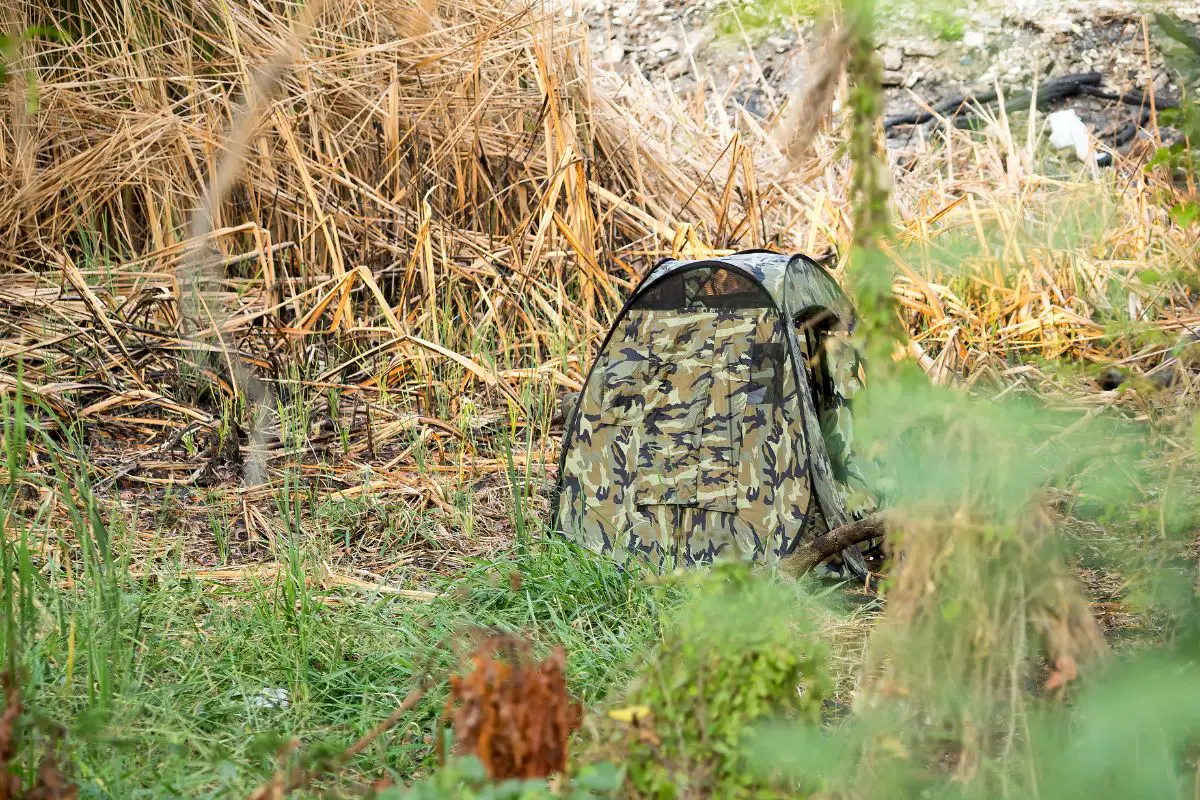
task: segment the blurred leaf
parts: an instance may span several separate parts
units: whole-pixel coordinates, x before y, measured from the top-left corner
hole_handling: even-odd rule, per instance
[[[1155,285],[1162,281],[1162,275],[1156,270],[1152,269],[1145,269],[1138,274],[1138,280],[1145,285]]]
[[[1193,768],[1182,756],[1182,749],[1200,730],[1200,674],[1192,663],[1156,657],[1117,666],[1107,679],[1089,687],[1079,699],[1072,719],[1065,719],[1060,710],[1048,708],[1034,731],[1033,749],[1039,764],[1039,783],[1041,796],[1057,798],[1128,797],[1166,797],[1191,796],[1190,779]]]
[[[625,723],[630,724],[648,719],[651,715],[651,711],[647,706],[641,705],[618,709],[610,710],[607,714],[609,718]]]
[[[246,746],[246,754],[252,758],[261,757],[273,757],[289,742],[289,737],[276,731],[265,731],[257,734],[250,739]]]
[[[1195,35],[1189,24],[1178,18],[1164,13],[1156,13],[1155,18],[1159,25],[1168,36],[1186,47],[1200,57],[1200,36]]]
[[[1190,201],[1177,203],[1170,211],[1171,219],[1182,228],[1188,228],[1195,222],[1200,219],[1200,204]]]
[[[1164,35],[1163,40],[1158,43],[1168,65],[1177,75],[1184,87],[1195,87],[1200,81],[1200,39],[1194,26],[1177,17],[1162,13],[1156,13],[1155,18],[1158,28]]]
[[[624,769],[608,762],[601,762],[583,767],[571,784],[574,789],[592,792],[615,792],[621,788],[625,777]]]

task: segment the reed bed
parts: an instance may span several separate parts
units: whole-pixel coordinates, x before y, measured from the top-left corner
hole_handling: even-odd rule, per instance
[[[184,507],[224,508],[248,557],[282,534],[281,522],[255,509],[290,481],[339,501],[380,497],[441,519],[435,536],[458,553],[501,546],[512,533],[505,507],[516,473],[535,484],[553,476],[555,396],[582,385],[591,350],[637,277],[662,256],[700,256],[759,246],[820,253],[851,241],[838,115],[798,151],[784,127],[799,124],[788,109],[766,122],[731,110],[726,98],[704,90],[683,98],[635,73],[622,78],[593,68],[579,23],[551,5],[469,0],[328,0],[306,27],[302,7],[286,2],[109,5],[25,0],[7,13],[10,27],[54,26],[60,37],[33,36],[21,46],[0,110],[0,391],[29,398],[78,436],[100,494],[117,502],[191,489],[205,494]],[[1171,223],[1163,201],[1187,190],[1144,168],[1145,151],[1102,173],[1068,167],[1047,176],[1034,118],[1025,133],[1002,117],[981,133],[949,129],[892,154],[896,177],[895,288],[917,357],[936,382],[994,380],[998,389],[1030,391],[1057,380],[1037,358],[1173,373],[1172,387],[1194,386],[1177,346],[1200,329],[1194,272],[1198,232]],[[229,159],[241,159],[235,179],[200,230],[192,224],[214,177]],[[1059,384],[1087,403],[1131,403],[1072,378]],[[484,498],[481,527],[461,513],[464,488]],[[834,81],[826,75],[819,104],[830,102]],[[247,476],[256,458],[266,472]]]

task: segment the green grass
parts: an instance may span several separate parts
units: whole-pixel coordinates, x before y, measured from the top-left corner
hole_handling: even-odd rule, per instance
[[[25,741],[44,744],[50,726],[65,726],[64,755],[83,798],[243,797],[272,773],[279,744],[294,737],[308,756],[339,752],[392,712],[425,673],[443,678],[456,666],[465,636],[473,627],[521,632],[543,653],[556,644],[567,649],[570,688],[587,703],[599,702],[613,688],[625,685],[658,635],[660,621],[679,602],[680,590],[650,584],[559,539],[544,539],[539,526],[500,559],[473,559],[455,576],[436,576],[425,586],[439,595],[430,602],[359,592],[330,594],[313,582],[331,542],[345,537],[359,509],[327,501],[310,510],[317,534],[300,520],[306,503],[300,487],[285,479],[269,515],[292,521],[273,555],[284,566],[277,578],[238,587],[180,578],[181,556],[134,565],[135,524],[94,500],[87,475],[75,469],[70,435],[61,445],[44,412],[28,417],[20,399],[1,408],[8,480],[0,482],[0,508],[4,508],[2,659],[20,676],[29,725]],[[409,716],[336,779],[347,786],[387,775],[404,782],[427,769],[435,752],[431,739],[444,699],[445,681],[441,679]],[[52,523],[42,506],[29,506],[30,485],[69,500],[70,521]],[[31,440],[53,455],[57,481],[33,477],[23,469]],[[413,516],[400,519],[391,534],[420,540],[433,523]],[[182,536],[165,508],[152,534],[163,541]],[[264,690],[287,692],[286,708],[263,702]],[[28,777],[35,768],[37,746],[27,748],[20,766]]]
[[[742,29],[752,34],[770,34],[774,28],[789,28],[794,22],[818,17],[828,12],[832,6],[828,0],[739,0],[729,4],[729,7],[721,12],[717,20],[717,31],[723,35],[738,34]]]
[[[526,470],[508,462],[508,524],[521,533],[500,557],[463,559],[445,574],[430,572],[422,586],[439,595],[430,603],[360,592],[326,592],[315,580],[335,550],[365,547],[386,560],[419,546],[438,554],[438,528],[447,518],[409,511],[393,513],[376,498],[332,502],[287,473],[260,510],[284,528],[268,558],[284,565],[278,578],[236,587],[178,577],[188,551],[171,506],[165,504],[148,515],[119,513],[93,499],[82,447],[42,409],[26,415],[22,401],[2,406],[5,469],[0,470],[0,519],[4,520],[1,650],[20,675],[28,707],[26,741],[45,744],[50,723],[66,726],[63,757],[84,798],[243,797],[272,774],[280,743],[295,738],[306,761],[341,751],[393,711],[425,671],[441,677],[454,667],[471,628],[497,628],[527,635],[541,653],[558,644],[566,648],[570,689],[593,708],[624,702],[631,679],[641,672],[678,689],[680,681],[648,659],[671,624],[688,619],[693,581],[645,581],[558,539],[546,538]],[[1077,515],[1103,524],[1068,536],[1071,551],[1088,567],[1120,569],[1152,609],[1139,649],[1158,646],[1170,635],[1186,636],[1195,611],[1189,583],[1196,565],[1182,556],[1197,525],[1196,479],[1187,462],[1173,469],[1157,456],[1144,471],[1127,459],[1109,476],[1100,457],[1073,476]],[[405,783],[431,775],[445,684],[441,681],[397,727],[309,796],[349,794],[381,776]],[[1004,463],[994,443],[941,455],[944,432],[926,440],[909,435],[891,458],[915,462],[898,472],[914,480],[892,487],[911,504],[913,491],[962,496],[958,475],[970,472],[994,493],[1029,494],[1027,469]],[[920,725],[872,711],[819,734],[832,765],[850,763],[879,736],[919,738]],[[840,692],[843,672],[861,669],[860,636],[846,635],[847,657],[832,631],[857,613],[839,593],[808,609],[800,592],[791,610],[823,617],[795,645],[832,648]],[[944,414],[934,403],[898,402],[889,405],[986,426],[988,443],[1013,437],[1016,410],[950,406]],[[1051,777],[1074,745],[1060,727],[1071,718],[1030,719],[1029,734],[1053,738],[1055,749],[1029,763]],[[914,761],[891,765],[881,784],[899,797],[912,788],[944,789],[941,775],[926,775]],[[1110,727],[1083,755],[1096,759],[1118,738],[1095,691],[1083,710]],[[486,524],[468,486],[454,500],[456,524],[469,528]],[[811,760],[797,766],[848,788],[861,787],[856,773],[839,773]],[[690,732],[690,679],[676,698],[681,730]],[[32,440],[53,462],[36,475],[25,469]],[[710,609],[694,621],[720,645],[727,640]],[[232,522],[213,509],[203,528],[216,539]],[[970,632],[943,611],[946,644]],[[775,739],[782,747],[818,734],[793,727]],[[499,452],[522,451],[532,444],[501,432]],[[151,531],[166,551],[151,559],[139,545]],[[1189,742],[1190,724],[1175,721],[1168,743]],[[263,690],[285,690],[286,708],[262,703]],[[26,749],[20,765],[27,777],[36,768],[37,746]],[[1055,448],[1053,457],[1037,456],[1041,467],[1079,457]],[[860,420],[873,441],[892,442],[885,430],[870,431],[870,413]],[[1155,708],[1169,708],[1172,700],[1156,690],[1146,696]],[[54,517],[48,498],[66,499],[67,517]],[[776,612],[793,600],[785,592],[762,607]],[[978,449],[989,456],[984,465],[961,466]],[[746,625],[765,624],[765,614],[747,617]],[[223,561],[228,555],[216,540],[212,548]],[[1173,426],[1160,435],[1181,439]],[[716,719],[699,735],[712,736]],[[588,756],[586,733],[578,748]],[[923,656],[903,651],[917,665]]]
[[[775,33],[789,32],[796,23],[825,17],[838,8],[838,3],[833,0],[731,0],[716,12],[715,23],[716,32],[723,36],[739,35],[744,30],[754,41]],[[970,17],[959,4],[940,0],[930,0],[924,3],[915,3],[910,0],[880,0],[880,26],[887,33],[918,33],[946,42],[957,42],[962,40]]]
[[[673,605],[672,596],[558,541],[545,541],[514,557],[476,564],[462,577],[437,586],[442,595],[431,603],[357,595],[344,596],[344,604],[331,608],[305,589],[294,607],[284,586],[272,583],[236,589],[168,578],[137,580],[122,572],[104,588],[81,581],[71,590],[54,589],[43,580],[14,590],[14,606],[33,604],[32,618],[17,620],[18,660],[28,704],[36,713],[69,725],[67,744],[84,797],[223,797],[246,793],[271,773],[275,744],[295,736],[305,748],[339,752],[392,711],[416,683],[415,673],[423,668],[436,675],[450,669],[457,661],[451,644],[473,626],[525,632],[541,650],[560,643],[569,652],[569,679],[575,693],[589,703],[602,699],[611,686],[623,686],[656,636],[660,616]],[[358,762],[374,779],[385,764],[393,776],[407,779],[427,765],[432,751],[429,741],[443,698],[440,686],[390,735]],[[264,688],[284,688],[290,700],[286,708],[262,707]],[[28,548],[18,543],[15,558],[28,560]]]

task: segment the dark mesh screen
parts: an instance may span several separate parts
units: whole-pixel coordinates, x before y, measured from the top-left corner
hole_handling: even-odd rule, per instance
[[[835,326],[839,321],[836,313],[829,309],[821,307],[810,307],[794,315],[794,324],[801,335],[809,334],[813,332],[823,332]]]
[[[805,360],[816,408],[819,413],[832,408],[834,394],[831,374],[826,363],[825,338],[838,322],[837,316],[828,309],[813,307],[795,315],[794,322],[800,342],[805,352]]]
[[[641,295],[633,307],[641,309],[687,311],[713,309],[755,309],[772,307],[771,301],[759,285],[741,273],[718,266],[701,266],[673,274],[661,280]]]

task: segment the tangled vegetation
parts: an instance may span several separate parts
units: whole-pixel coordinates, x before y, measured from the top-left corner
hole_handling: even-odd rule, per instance
[[[7,714],[0,718],[1,797],[321,796],[452,797],[959,796],[963,797],[1192,796],[1199,768],[1200,332],[1195,103],[1157,120],[1176,140],[1145,140],[1104,171],[1064,164],[1042,146],[1039,112],[997,113],[978,129],[941,128],[913,154],[887,154],[879,144],[875,4],[848,0],[825,53],[832,68],[763,124],[732,113],[719,97],[675,98],[634,75],[624,87],[591,66],[575,21],[536,5],[455,0],[184,5],[162,0],[127,6],[36,0],[3,12],[0,137],[0,510]],[[872,479],[896,521],[883,588],[796,584],[734,566],[695,576],[624,573],[545,530],[562,392],[580,390],[591,353],[624,294],[656,257],[705,257],[749,247],[845,253],[835,272],[858,295],[874,376],[855,412]],[[533,660],[561,650],[567,691],[585,707],[564,776],[500,782],[490,756],[444,758],[457,732],[440,728],[450,684],[476,687],[458,654],[478,629],[523,637]],[[1168,18],[1157,24],[1188,64],[1196,33]]]

